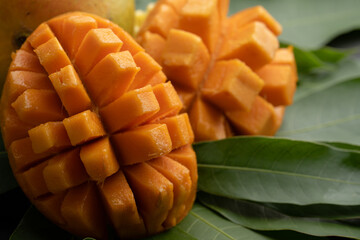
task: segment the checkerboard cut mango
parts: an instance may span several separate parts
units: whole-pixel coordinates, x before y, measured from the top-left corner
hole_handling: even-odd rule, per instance
[[[296,65],[292,47],[280,48],[277,37],[282,31],[281,25],[261,6],[252,7],[241,11],[229,17],[227,15],[229,0],[159,0],[150,12],[138,33],[136,39],[155,60],[162,66],[167,77],[174,85],[183,103],[183,112],[188,112],[191,124],[194,131],[196,141],[211,140],[216,140],[236,135],[274,135],[280,126],[283,118],[285,107],[292,103],[296,87],[297,75]]]
[[[175,226],[185,217],[191,208],[195,198],[197,179],[197,166],[195,154],[191,147],[194,137],[187,114],[177,115],[182,108],[182,103],[172,84],[167,82],[161,66],[121,28],[109,21],[87,13],[73,12],[52,19],[40,25],[28,38],[20,50],[13,54],[13,59],[2,95],[0,115],[1,130],[13,172],[19,184],[32,203],[48,218],[61,227],[80,237],[93,237],[97,239],[108,239],[110,228],[122,239],[135,239],[155,234]]]

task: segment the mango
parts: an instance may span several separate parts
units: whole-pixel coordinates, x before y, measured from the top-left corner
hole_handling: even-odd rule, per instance
[[[140,44],[163,68],[168,79],[174,86],[183,104],[181,111],[189,114],[190,123],[194,131],[195,141],[205,141],[222,139],[236,135],[274,135],[281,126],[285,108],[293,103],[293,97],[296,90],[297,75],[296,64],[292,47],[280,48],[278,38],[282,31],[282,26],[264,7],[260,6],[251,7],[240,11],[231,16],[227,16],[229,0],[160,0],[150,9],[144,22],[137,32],[136,39]]]
[[[178,224],[189,212],[195,199],[197,180],[197,169],[196,156],[191,146],[194,136],[187,113],[180,114],[183,104],[172,83],[168,82],[161,66],[125,31],[115,24],[98,16],[80,12],[71,12],[54,18],[41,24],[27,39],[21,49],[14,54],[1,99],[0,110],[0,120],[1,130],[11,166],[18,183],[35,207],[58,226],[80,237],[92,237],[98,239],[108,239],[110,229],[121,238],[132,239],[150,236],[166,230]]]

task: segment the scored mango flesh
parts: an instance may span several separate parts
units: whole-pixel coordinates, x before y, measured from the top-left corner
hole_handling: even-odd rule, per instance
[[[161,66],[140,47],[130,35],[110,21],[86,13],[72,12],[52,19],[40,25],[27,39],[21,48],[14,54],[1,99],[1,130],[13,172],[19,184],[32,203],[48,218],[61,227],[80,237],[108,238],[109,224],[121,239],[132,239],[148,236],[173,227],[185,217],[191,208],[196,195],[197,173],[196,156],[191,146],[194,137],[187,113],[178,114],[183,105],[171,83],[167,82]]]
[[[184,107],[181,112],[188,112],[195,136],[195,141],[216,140],[236,135],[274,135],[282,123],[285,107],[292,104],[297,80],[296,64],[292,47],[280,48],[277,37],[283,31],[281,26],[262,6],[257,6],[243,10],[229,17],[227,15],[230,0],[159,0],[150,12],[138,33],[136,39],[144,48],[162,67],[167,77],[173,84],[183,102]]]

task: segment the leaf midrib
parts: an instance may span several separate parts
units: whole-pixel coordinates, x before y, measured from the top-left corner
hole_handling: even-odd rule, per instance
[[[332,182],[336,183],[340,183],[352,185],[359,185],[360,187],[360,182],[345,181],[345,180],[322,177],[313,175],[299,174],[301,173],[286,172],[274,170],[256,168],[252,168],[235,166],[216,165],[204,164],[198,163],[198,168],[204,167],[202,168],[221,169],[235,170],[242,171],[253,172],[264,173],[273,174],[284,175],[294,177],[299,177],[318,180]]]
[[[207,225],[214,229],[225,236],[226,237],[230,239],[235,240],[235,238],[234,238],[230,235],[225,232],[221,229],[216,226],[205,219],[193,211],[190,211],[191,216],[192,215],[199,220],[203,222]]]

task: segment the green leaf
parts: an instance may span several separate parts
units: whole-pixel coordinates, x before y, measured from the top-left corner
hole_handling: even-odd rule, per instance
[[[294,104],[286,109],[285,120],[280,130],[278,131],[277,136],[295,139],[313,141],[330,141],[356,144],[360,145],[360,137],[359,139],[360,130],[359,126],[360,122],[360,109],[358,105],[360,98],[359,90],[360,86],[360,79],[342,82],[337,84],[333,83],[342,78],[338,78],[333,81],[318,83],[314,80],[312,89],[310,86],[308,90],[301,88],[296,96]],[[335,75],[342,74],[338,72]],[[311,84],[310,81],[307,85]]]
[[[152,2],[155,2],[155,0],[136,0],[135,2],[136,6],[136,10],[137,9],[145,10],[148,4]]]
[[[263,204],[240,200],[235,200],[203,193],[198,195],[200,201],[204,204],[222,215],[233,222],[255,230],[291,230],[315,236],[339,236],[357,239],[360,238],[360,228],[356,227],[336,221],[331,221],[318,218],[313,218],[295,217],[289,216],[270,208]]]
[[[316,76],[312,73],[318,74],[321,70],[322,73],[327,71],[332,72],[336,71],[340,66],[334,65],[350,55],[352,52],[348,50],[347,51],[341,50],[337,50],[333,48],[327,47],[312,51],[308,51],[295,47],[294,48],[294,52],[296,60],[297,67],[300,74],[299,78],[303,81],[304,73],[307,77],[311,76],[312,77]]]
[[[293,44],[299,47],[314,49],[320,48],[338,35],[360,28],[360,21],[358,21],[358,10],[360,7],[360,1],[354,0],[345,0],[341,1],[335,0],[318,0],[314,1],[310,0],[243,0],[239,1],[235,0],[231,0],[230,15],[240,10],[251,6],[262,5],[280,22],[283,27],[283,32],[279,37],[280,41]]]
[[[14,177],[8,160],[7,153],[5,152],[0,152],[0,194],[4,193],[8,191],[17,187],[18,186],[16,181]]]
[[[175,226],[175,227],[163,233],[144,239],[145,240],[164,240],[173,239],[192,240],[196,240],[196,238],[187,233],[182,230],[177,226]],[[186,221],[188,220],[183,220]]]
[[[293,231],[286,230],[288,231],[261,231],[261,233],[262,235],[270,237],[277,240],[320,240],[325,240],[329,238],[324,237],[317,237],[315,236],[307,235]],[[344,238],[340,239],[342,240],[346,239]]]
[[[316,75],[312,74],[308,74],[304,76],[301,80],[300,85],[297,90],[294,100],[295,102],[307,97],[312,94],[316,94],[316,93],[324,91],[328,88],[346,81],[355,79],[360,77],[360,60],[358,59],[347,58],[339,63],[335,66],[327,71],[328,72],[323,72]],[[319,67],[316,66],[312,66],[314,70]],[[320,68],[324,65],[321,65]]]
[[[198,186],[201,191],[234,199],[244,199],[259,202],[286,203],[302,205],[319,204],[360,205],[360,167],[359,163],[360,153],[355,151],[347,151],[324,144],[275,138],[253,137],[237,137],[214,142],[206,142],[195,144],[194,147],[197,154],[199,178]]]
[[[329,47],[326,47],[322,48],[312,51],[321,61],[331,63],[336,63],[348,56],[350,55],[348,54],[354,53],[354,51],[348,50],[342,50]]]
[[[71,239],[72,237],[71,235],[50,222],[39,212],[37,211],[35,207],[31,206],[25,214],[23,218],[11,236],[9,240],[46,240],[50,239],[55,240],[62,240]]]
[[[307,205],[303,206],[291,204],[261,203],[268,208],[274,209],[274,210],[291,216],[298,217],[306,217],[327,219],[334,220],[356,219],[360,219],[360,205],[352,206],[333,205],[325,204],[321,204]]]
[[[175,227],[197,239],[212,239],[216,240],[223,239],[231,239],[258,240],[273,239],[260,234],[250,230],[239,225],[233,223],[223,218],[216,214],[212,211],[205,207],[200,204],[196,203],[186,219]]]

